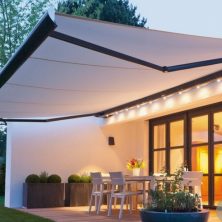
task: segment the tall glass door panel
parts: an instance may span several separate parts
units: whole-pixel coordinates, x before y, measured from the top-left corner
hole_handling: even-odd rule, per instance
[[[178,120],[180,121],[175,121],[170,123],[170,147],[173,147],[184,146],[184,120]]]
[[[221,141],[222,141],[222,112],[217,112],[219,113],[214,113],[214,122],[213,126],[214,134],[214,142]]]
[[[192,145],[199,144],[208,143],[208,115],[202,115],[204,116],[200,116],[192,118]]]
[[[160,124],[162,125],[158,125],[154,126],[154,149],[163,148],[167,147],[166,146],[166,125],[164,124]]]
[[[166,154],[165,150],[160,150],[158,151],[154,151],[154,173],[159,173],[163,171],[165,169],[166,165],[166,161],[165,156],[166,158]]]

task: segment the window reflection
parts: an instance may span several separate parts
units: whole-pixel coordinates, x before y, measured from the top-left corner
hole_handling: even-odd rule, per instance
[[[170,173],[173,173],[181,167],[184,161],[184,149],[182,148],[180,149],[174,149],[170,150]]]
[[[219,113],[215,113],[214,116],[214,127],[213,125],[214,129],[214,141],[222,141],[222,112],[217,112]]]
[[[201,193],[203,205],[208,205],[208,176],[203,176],[201,188]]]
[[[200,171],[206,174],[207,172],[208,174],[208,146],[202,146],[198,147],[193,147],[192,150],[192,170],[195,171]]]
[[[184,120],[180,120],[180,121],[171,122],[170,125],[170,145],[171,147],[178,146],[183,146],[184,144]]]
[[[196,144],[207,143],[208,141],[208,115],[203,115],[205,116],[201,116],[192,118],[192,144]]]
[[[214,155],[214,169],[215,173],[222,173],[222,144],[217,144],[216,146],[215,144]]]
[[[160,173],[165,167],[165,151],[155,151],[154,154],[154,173]]]
[[[161,148],[165,148],[166,146],[166,128],[165,124],[160,125],[154,126],[154,149]]]
[[[218,205],[222,200],[222,176],[215,176],[214,183],[214,199],[215,205]]]

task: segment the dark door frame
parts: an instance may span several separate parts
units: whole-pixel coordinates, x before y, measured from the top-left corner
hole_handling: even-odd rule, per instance
[[[190,171],[192,168],[191,157],[192,153],[191,128],[191,122],[192,118],[204,115],[208,115],[208,184],[209,188],[208,193],[208,198],[209,203],[208,207],[214,207],[214,179],[215,175],[219,175],[214,173],[214,145],[219,143],[222,144],[222,141],[214,142],[214,131],[213,127],[214,121],[214,113],[222,112],[222,102],[212,104],[205,106],[192,109],[181,112],[175,113],[157,118],[151,119],[148,121],[149,127],[149,172],[151,176],[154,171],[154,143],[153,139],[154,133],[154,126],[161,124],[166,124],[166,164],[167,172],[169,172],[170,168],[169,161],[170,163],[169,150],[170,137],[169,132],[169,123],[180,119],[184,119],[184,162],[186,162]]]

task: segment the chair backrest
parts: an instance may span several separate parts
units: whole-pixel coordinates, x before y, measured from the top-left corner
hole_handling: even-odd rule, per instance
[[[183,178],[182,184],[188,186],[201,186],[203,174],[203,172],[195,171],[187,171],[183,172],[182,178]]]
[[[111,184],[114,185],[124,185],[125,183],[125,179],[122,172],[110,172],[109,175],[110,173]]]
[[[102,175],[101,172],[91,172],[90,175],[92,179],[92,183],[96,185],[99,185],[103,183]]]

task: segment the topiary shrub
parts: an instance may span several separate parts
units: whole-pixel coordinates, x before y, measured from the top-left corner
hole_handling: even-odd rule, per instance
[[[48,173],[46,171],[42,171],[44,172],[41,172],[39,176],[40,180],[40,183],[47,183],[48,177]]]
[[[79,175],[75,174],[71,175],[68,177],[68,183],[80,183],[81,181],[81,179]]]
[[[59,175],[53,174],[49,176],[47,180],[48,183],[61,183],[61,177]]]
[[[38,175],[34,174],[29,174],[31,175],[27,176],[25,182],[28,183],[39,183],[40,181],[40,179]]]
[[[82,175],[80,178],[80,182],[83,183],[91,183],[91,177],[87,175]]]

